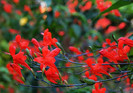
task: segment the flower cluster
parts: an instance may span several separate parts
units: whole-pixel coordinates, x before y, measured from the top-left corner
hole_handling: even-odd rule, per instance
[[[11,63],[11,62],[7,64],[7,67],[9,71],[13,76],[13,80],[14,79],[19,82],[21,83],[25,83],[20,79],[24,77],[23,76],[21,72],[22,67],[19,66],[21,65],[25,67],[29,70],[32,71],[32,70],[28,64],[26,63],[27,55],[25,54],[27,51],[27,50],[29,51],[29,55],[35,58],[33,60],[34,62],[38,62],[40,64],[40,68],[45,74],[48,80],[54,83],[58,83],[55,81],[60,80],[59,76],[59,72],[55,64],[54,64],[56,60],[55,59],[54,57],[58,55],[59,54],[61,50],[56,44],[57,40],[56,38],[52,38],[52,36],[48,29],[46,29],[43,34],[43,41],[39,43],[34,37],[31,41],[34,45],[34,47],[30,46],[29,45],[30,42],[28,40],[22,39],[20,35],[17,35],[15,40],[12,42],[11,43],[10,48],[9,46],[10,55],[11,55],[13,59],[13,63]],[[50,50],[48,49],[53,47],[51,47],[52,45],[56,47],[57,47],[57,48]],[[16,55],[16,50],[17,50],[20,49],[18,53]],[[46,67],[50,67],[46,70],[45,69]]]

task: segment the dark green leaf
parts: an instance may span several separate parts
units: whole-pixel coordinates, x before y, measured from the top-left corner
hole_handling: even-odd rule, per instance
[[[96,83],[95,81],[91,79],[84,78],[80,81],[83,82],[84,82],[88,84],[88,85],[92,85]]]
[[[105,13],[106,13],[112,10],[117,9],[119,8],[130,4],[133,3],[133,1],[129,0],[120,0],[115,3],[110,7],[104,11],[99,14],[98,17]]]

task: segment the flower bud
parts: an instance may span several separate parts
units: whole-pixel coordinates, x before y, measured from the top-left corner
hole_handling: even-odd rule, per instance
[[[31,42],[37,47],[39,47],[40,46],[38,41],[34,38],[32,38]]]

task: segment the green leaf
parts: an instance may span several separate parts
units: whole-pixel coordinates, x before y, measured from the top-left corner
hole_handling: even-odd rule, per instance
[[[81,34],[81,29],[79,25],[75,24],[72,25],[72,26],[74,33],[75,34],[77,38],[79,38]]]
[[[91,79],[84,78],[80,81],[83,82],[84,82],[88,84],[88,85],[92,85],[96,83],[95,81]]]
[[[87,23],[87,20],[85,16],[81,13],[75,12],[77,13],[73,13],[72,16],[78,17],[85,23]]]
[[[63,55],[65,55],[65,51],[61,44],[58,42],[56,43],[57,45],[61,50]]]
[[[101,16],[103,14],[115,9],[118,9],[119,8],[130,4],[133,3],[133,1],[129,0],[120,0],[115,3],[110,7],[104,11],[100,13],[97,17]]]
[[[8,70],[4,67],[0,67],[0,72],[2,72],[6,74],[8,74]]]
[[[112,35],[113,40],[117,43],[118,43],[117,39],[116,39],[115,35]]]

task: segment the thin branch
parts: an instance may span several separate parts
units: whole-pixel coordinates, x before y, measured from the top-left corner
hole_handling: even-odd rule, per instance
[[[127,76],[131,74],[133,74],[133,73],[130,73],[123,75],[109,79],[96,81],[97,82],[104,82],[114,80],[118,78],[123,78],[121,77]]]
[[[50,88],[63,87],[69,87],[80,86],[87,85],[87,83],[80,83],[82,84],[78,84],[66,85],[61,85],[49,86],[36,86],[30,85],[18,84],[19,85],[26,87],[39,88]]]
[[[82,72],[76,73],[74,73],[78,75],[84,73],[86,73],[84,72],[91,70],[89,69],[83,71]]]
[[[75,66],[63,67],[57,67],[58,69],[67,68],[72,68],[83,67],[88,66],[86,65],[78,65],[80,66]]]
[[[77,55],[72,55],[72,57],[77,57],[89,54],[90,52],[86,53],[84,53]],[[94,56],[89,56],[92,57]]]

